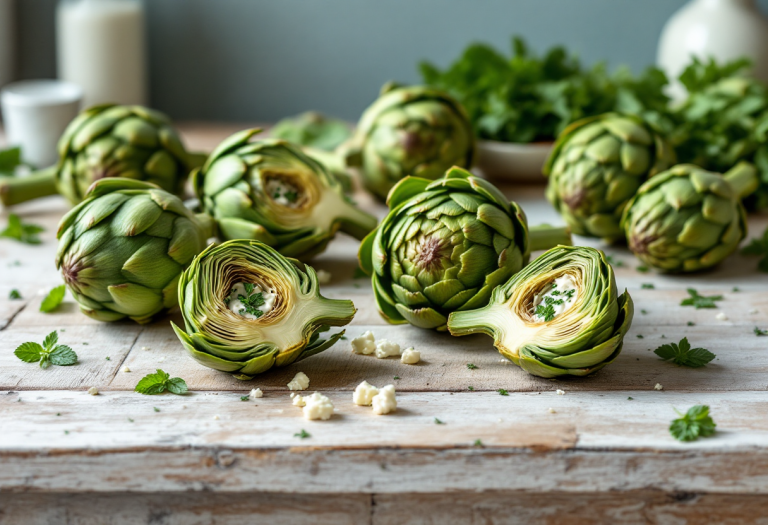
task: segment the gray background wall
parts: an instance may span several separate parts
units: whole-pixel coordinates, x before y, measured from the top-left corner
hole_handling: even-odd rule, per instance
[[[441,66],[448,65],[471,41],[483,41],[508,51],[512,34],[522,35],[534,50],[541,51],[555,44],[565,44],[588,64],[605,59],[612,67],[625,62],[637,71],[654,62],[658,37],[664,23],[686,0],[147,0],[151,104],[178,119],[254,120],[267,121],[312,108],[353,120],[375,97],[381,84],[390,79],[406,82],[419,81],[416,63],[425,58]],[[55,77],[54,15],[56,0],[19,0],[19,78]],[[764,11],[768,11],[768,0],[757,1]]]

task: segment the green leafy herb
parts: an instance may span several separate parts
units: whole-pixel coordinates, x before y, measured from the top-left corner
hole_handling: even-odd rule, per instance
[[[105,360],[110,361],[111,359],[108,355],[107,357],[106,355]]]
[[[475,390],[473,386],[468,386],[468,390],[470,391],[474,391]]]
[[[20,293],[17,289],[12,289],[9,294],[9,299],[15,300],[22,299],[22,297]]]
[[[652,283],[642,283],[641,286],[642,289],[655,289],[655,285]]]
[[[473,446],[478,447],[483,447],[484,445],[481,439],[476,439],[473,444]]]
[[[768,228],[766,228],[761,237],[751,239],[751,242],[741,250],[741,253],[745,255],[757,256],[761,257],[758,263],[758,269],[762,272],[768,272]]]
[[[479,368],[475,365],[471,363],[467,363],[466,367],[471,370],[472,370]]]
[[[680,304],[683,306],[693,306],[697,309],[710,308],[717,308],[715,301],[723,300],[722,295],[702,296],[694,288],[688,288],[687,291],[689,293],[690,297],[683,299]]]
[[[46,313],[51,313],[59,307],[65,297],[66,291],[65,285],[60,285],[53,288],[42,301],[40,307],[40,311]]]
[[[15,171],[18,166],[22,165],[21,156],[21,149],[18,147],[11,147],[11,148],[0,150],[0,176],[11,177],[15,175]]]
[[[301,429],[301,431],[297,433],[294,434],[294,437],[297,437],[301,439],[305,439],[311,437],[311,434],[306,431],[307,430]]]
[[[49,334],[45,338],[42,345],[34,342],[26,342],[17,347],[14,353],[21,360],[28,363],[39,362],[41,368],[45,369],[51,365],[62,366],[68,366],[76,364],[78,360],[76,353],[68,346],[64,345],[58,345],[58,333],[54,331]]]
[[[713,435],[715,431],[716,425],[709,414],[709,406],[703,405],[695,405],[688,410],[684,415],[676,411],[681,417],[672,421],[669,430],[672,436],[681,441],[693,441],[700,437],[705,437]]]
[[[641,314],[646,315],[648,314],[648,311],[644,309],[641,309]]]
[[[395,380],[397,380],[402,379],[398,376],[394,376],[393,379]]]
[[[756,336],[768,336],[768,329],[763,330],[756,326],[754,328],[754,332]]]
[[[611,265],[617,267],[622,267],[624,266],[624,262],[618,259],[614,259],[614,257],[610,255],[606,255],[606,261]]]
[[[240,400],[243,401],[249,401],[250,398],[249,395],[242,395],[244,396],[240,396]]]
[[[351,129],[347,123],[339,119],[331,118],[316,112],[308,112],[279,121],[270,131],[271,136],[284,139],[293,143],[305,146],[309,146],[328,151],[332,151],[351,136]]]
[[[717,356],[711,352],[702,348],[691,348],[687,338],[683,338],[678,344],[670,343],[660,346],[653,352],[664,360],[672,360],[675,364],[696,368],[704,366]]]
[[[496,391],[502,396],[508,396],[508,391],[500,388]]]
[[[156,407],[153,407],[154,412],[159,413],[160,411],[160,409]]]
[[[733,287],[732,290],[732,292],[736,293],[740,292],[740,289],[737,287]]]
[[[626,399],[630,400],[634,400],[634,398],[633,397],[629,397]]]
[[[446,423],[443,422],[443,421],[435,417],[434,420],[435,424],[441,425]]]
[[[643,265],[636,267],[636,271],[640,272],[641,273],[646,273],[650,270],[649,269],[647,266]]]
[[[186,382],[180,378],[170,378],[169,374],[158,368],[156,373],[147,375],[139,381],[135,388],[136,392],[147,395],[154,395],[169,391],[174,394],[179,395],[185,394],[188,390]]]
[[[19,216],[15,214],[10,214],[8,218],[8,225],[0,234],[0,238],[4,237],[16,240],[23,243],[36,245],[42,243],[38,235],[45,230],[42,226],[29,223],[23,223]]]
[[[635,336],[639,339],[643,339],[645,337],[641,334],[637,334],[637,336]]]
[[[695,326],[695,323],[691,321],[688,321],[687,324],[687,326]]]

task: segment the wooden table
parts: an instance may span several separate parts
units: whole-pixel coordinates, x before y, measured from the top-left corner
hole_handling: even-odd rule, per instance
[[[690,276],[667,276],[637,272],[638,262],[624,248],[606,247],[616,262],[617,283],[634,297],[637,312],[621,356],[610,366],[587,378],[549,380],[533,377],[500,358],[487,336],[455,338],[406,326],[389,326],[379,319],[367,280],[354,278],[356,242],[340,236],[314,265],[333,274],[325,295],[353,299],[359,311],[346,333],[352,338],[366,330],[421,351],[424,360],[417,366],[352,354],[348,340],[311,359],[245,382],[200,366],[186,355],[165,319],[144,327],[128,322],[103,324],[83,316],[70,297],[55,314],[38,312],[43,293],[62,281],[53,264],[56,223],[68,206],[56,196],[16,208],[25,220],[45,225],[44,244],[35,247],[0,239],[0,458],[0,524],[55,523],[229,524],[252,523],[330,524],[679,523],[752,523],[768,515],[768,337],[756,337],[753,327],[768,328],[768,275],[756,273],[756,259],[735,255],[714,272]],[[53,329],[80,355],[78,366],[43,369],[17,360],[12,351],[23,341],[39,341]],[[328,421],[306,421],[290,401],[286,384],[298,370],[311,377],[310,391],[323,391],[333,400],[338,412]],[[708,404],[719,428],[716,436],[691,443],[678,443],[668,434],[669,421],[694,404]],[[702,369],[683,368],[658,359],[651,349],[685,337],[717,354],[717,359]],[[352,403],[351,392],[362,379],[379,386],[396,384],[398,412],[381,417]],[[192,392],[186,396],[144,396],[132,392],[138,380],[158,367],[186,380]],[[543,198],[543,187],[502,187],[528,213],[531,223],[562,222]],[[236,126],[185,125],[187,142],[194,148],[210,149]],[[687,287],[725,296],[716,310],[697,310],[679,305]],[[763,232],[768,216],[750,218],[751,233]],[[254,386],[266,394],[257,402],[239,400]],[[386,209],[361,195],[361,204],[382,217]],[[24,300],[9,300],[11,288],[19,289]],[[312,435],[306,440],[293,436],[303,429]],[[577,242],[600,247],[595,241],[577,237]],[[86,393],[93,385],[101,391],[96,397]]]

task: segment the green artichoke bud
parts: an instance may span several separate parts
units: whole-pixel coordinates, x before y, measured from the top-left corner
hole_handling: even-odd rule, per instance
[[[422,86],[400,87],[390,83],[384,86],[380,96],[362,115],[354,137],[348,146],[347,161],[350,166],[361,168],[364,186],[382,199],[397,182],[408,175],[432,180],[442,177],[446,170],[454,165],[467,168],[471,167],[475,144],[472,127],[465,110],[458,102],[444,92],[430,87]]]
[[[186,332],[173,323],[175,332],[192,357],[205,366],[234,374],[239,379],[249,379],[276,366],[282,367],[327,349],[343,336],[344,330],[323,340],[318,335],[332,326],[343,326],[351,321],[356,311],[352,301],[328,299],[320,295],[315,271],[297,260],[284,257],[274,249],[258,241],[234,240],[206,248],[183,274],[179,284],[179,296]]]
[[[604,239],[610,243],[624,238],[620,223],[621,215],[627,203],[646,179],[674,164],[674,151],[665,139],[636,117],[608,113],[601,115],[582,119],[568,126],[558,138],[543,171],[549,178],[546,196],[576,234]]]
[[[181,196],[188,175],[192,168],[203,163],[200,155],[190,154],[186,151],[177,133],[166,116],[156,111],[139,106],[100,105],[90,108],[82,112],[70,123],[59,141],[59,161],[57,165],[27,176],[4,181],[0,186],[0,201],[7,206],[58,193],[62,194],[73,204],[80,203],[91,184],[101,179],[119,177],[150,182],[171,193]]]
[[[59,242],[56,263],[70,292],[86,315],[101,321],[115,321],[128,317],[139,323],[149,322],[154,317],[177,305],[177,288],[181,273],[204,247],[213,223],[205,216],[197,217],[183,206],[181,199],[149,183],[119,178],[98,180],[86,194],[84,201],[62,218],[57,235]]]
[[[622,223],[630,249],[643,262],[660,270],[670,272],[691,272],[715,266],[736,250],[747,233],[746,213],[740,199],[754,191],[758,185],[755,167],[743,161],[723,176],[688,164],[678,165],[654,177],[641,186],[637,194],[627,206],[622,219]]]
[[[466,170],[454,166],[443,178],[433,181],[415,177],[408,177],[399,182],[389,194],[390,212],[377,229],[366,237],[358,251],[361,268],[372,277],[373,290],[381,315],[389,322],[395,324],[409,323],[422,328],[445,330],[448,316],[451,312],[478,308],[486,305],[494,288],[503,283],[527,264],[531,251],[570,243],[570,236],[566,228],[540,228],[529,231],[525,214],[515,202],[509,202],[497,188],[487,181],[473,176]]]
[[[193,172],[193,185],[204,210],[215,218],[222,239],[257,239],[275,248],[284,255],[305,259],[322,252],[338,230],[361,239],[376,226],[376,218],[358,209],[344,194],[342,188],[323,166],[302,152],[298,147],[279,139],[250,140],[261,130],[252,129],[236,133],[223,141],[210,156],[202,168]]]
[[[624,337],[630,327],[633,316],[633,302],[628,293],[618,294],[613,271],[603,252],[589,247],[573,247],[559,246],[544,253],[503,285],[496,288],[488,305],[480,309],[451,313],[448,322],[450,333],[456,336],[484,333],[494,338],[494,344],[502,354],[529,373],[540,377],[551,378],[566,375],[585,376],[611,363],[621,352]]]

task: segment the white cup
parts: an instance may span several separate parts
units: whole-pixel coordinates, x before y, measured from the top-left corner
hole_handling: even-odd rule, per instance
[[[43,168],[54,164],[58,161],[57,142],[67,126],[78,113],[83,95],[81,88],[77,84],[55,80],[31,80],[12,83],[4,87],[0,93],[0,100],[8,145],[13,146],[20,146],[23,160],[37,168]]]

